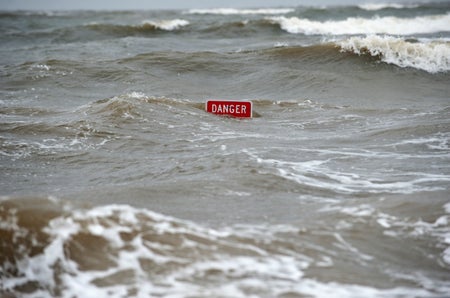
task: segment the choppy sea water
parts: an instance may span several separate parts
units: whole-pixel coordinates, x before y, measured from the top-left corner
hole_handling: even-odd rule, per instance
[[[450,292],[450,63],[450,6],[444,2],[420,4],[369,4],[357,6],[187,10],[183,11],[138,11],[0,12],[0,218],[0,292],[3,297],[447,297]],[[254,118],[246,120],[214,116],[203,111],[206,99],[244,99],[253,101]]]

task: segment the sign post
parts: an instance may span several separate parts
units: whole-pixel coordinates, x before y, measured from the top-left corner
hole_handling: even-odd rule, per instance
[[[208,100],[205,105],[205,110],[210,113],[218,115],[224,115],[241,118],[252,118],[252,101],[245,101],[223,100]]]

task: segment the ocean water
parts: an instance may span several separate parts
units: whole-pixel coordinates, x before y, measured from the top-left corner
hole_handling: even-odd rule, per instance
[[[229,8],[161,11],[2,11],[0,17],[0,297],[412,297],[450,297],[450,2],[416,4],[368,4],[357,6],[298,7],[238,9]],[[252,100],[255,118],[245,120],[211,115],[203,110],[207,99]]]

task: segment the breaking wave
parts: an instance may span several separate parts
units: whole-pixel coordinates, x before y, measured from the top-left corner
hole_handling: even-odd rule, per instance
[[[145,21],[140,25],[128,25],[106,24],[99,24],[95,23],[86,25],[87,28],[96,31],[104,33],[123,35],[129,35],[138,34],[151,33],[159,31],[175,31],[180,29],[190,24],[189,21],[181,19],[175,19],[171,20],[167,20],[153,21],[149,20]]]
[[[0,256],[2,283],[0,294],[7,296],[34,297],[235,297],[281,297],[292,296],[325,297],[339,293],[339,297],[436,297],[448,290],[448,284],[428,280],[428,287],[420,285],[421,277],[413,278],[410,286],[384,287],[378,288],[356,283],[348,284],[345,280],[329,282],[311,278],[306,274],[309,269],[316,270],[339,271],[341,255],[350,254],[351,264],[375,262],[374,257],[359,250],[340,234],[332,229],[316,228],[307,229],[290,225],[244,225],[221,229],[207,228],[191,222],[167,216],[145,209],[139,209],[126,205],[111,205],[83,208],[72,206],[53,197],[45,198],[16,199],[0,198],[0,244],[3,250]],[[443,215],[433,223],[404,221],[400,218],[379,212],[369,206],[349,207],[332,205],[318,212],[330,216],[345,217],[349,230],[354,220],[360,227],[375,219],[387,238],[398,234],[410,233],[410,237],[426,233],[437,239],[447,238],[448,214]],[[442,256],[443,261],[448,262],[448,248]]]
[[[350,17],[344,20],[328,21],[314,21],[307,19],[301,19],[297,17],[287,17],[283,16],[277,17],[270,17],[266,19],[274,24],[278,24],[282,29],[290,33],[296,34],[315,35],[347,35],[370,34],[412,35],[413,34],[424,34],[440,32],[450,32],[450,14],[444,14],[446,15],[424,16],[412,18],[386,17],[375,17],[370,19],[358,17]]]
[[[143,26],[148,25],[153,26],[154,28],[166,31],[170,31],[177,30],[188,25],[189,25],[189,21],[182,19],[175,19],[171,20],[153,21],[145,21]]]
[[[374,11],[393,8],[391,9],[403,9],[416,8],[420,6],[417,4],[410,4],[390,3],[364,3],[366,4],[362,4],[358,5],[358,8],[369,11]]]
[[[216,8],[214,9],[192,9],[186,12],[189,14],[198,14],[227,15],[269,15],[286,14],[295,11],[294,9],[290,8],[270,8],[250,9],[246,9],[224,8]]]
[[[410,67],[423,70],[432,73],[445,72],[450,70],[450,42],[445,40],[428,41],[428,40],[418,42],[410,41],[401,38],[386,36],[368,36],[366,37],[353,37],[337,43],[343,51],[349,51],[359,55],[364,54],[368,54],[372,56],[379,56],[382,61],[402,67]]]

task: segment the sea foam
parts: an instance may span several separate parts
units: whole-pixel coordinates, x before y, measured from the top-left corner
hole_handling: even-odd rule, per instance
[[[202,14],[225,15],[262,15],[270,15],[285,14],[295,11],[291,8],[270,8],[250,9],[246,9],[224,8],[216,8],[214,9],[192,9],[187,12],[189,14]]]
[[[362,4],[358,5],[358,8],[369,11],[374,11],[386,9],[402,9],[415,8],[419,6],[420,5],[414,4],[409,4],[391,3],[364,3],[366,4]]]
[[[168,31],[170,31],[177,30],[190,24],[189,21],[182,19],[175,19],[171,20],[151,21],[143,21],[144,25],[147,24],[161,30]]]
[[[358,54],[362,54],[367,53],[373,56],[380,56],[381,60],[387,63],[394,64],[401,67],[412,67],[418,69],[424,70],[431,73],[445,72],[450,70],[450,42],[445,40],[422,40],[419,42],[414,42],[408,41],[403,38],[384,36],[379,36],[375,35],[364,37],[352,37],[338,43],[343,51],[349,51]]]
[[[448,32],[450,29],[450,13],[445,15],[425,16],[410,18],[386,17],[375,17],[370,19],[358,17],[350,17],[344,20],[328,21],[323,22],[306,19],[301,19],[297,17],[289,17],[281,16],[268,18],[266,19],[274,24],[278,24],[284,30],[290,33],[296,34],[315,35],[346,35],[369,34],[382,34],[401,35],[424,34],[439,32]]]

